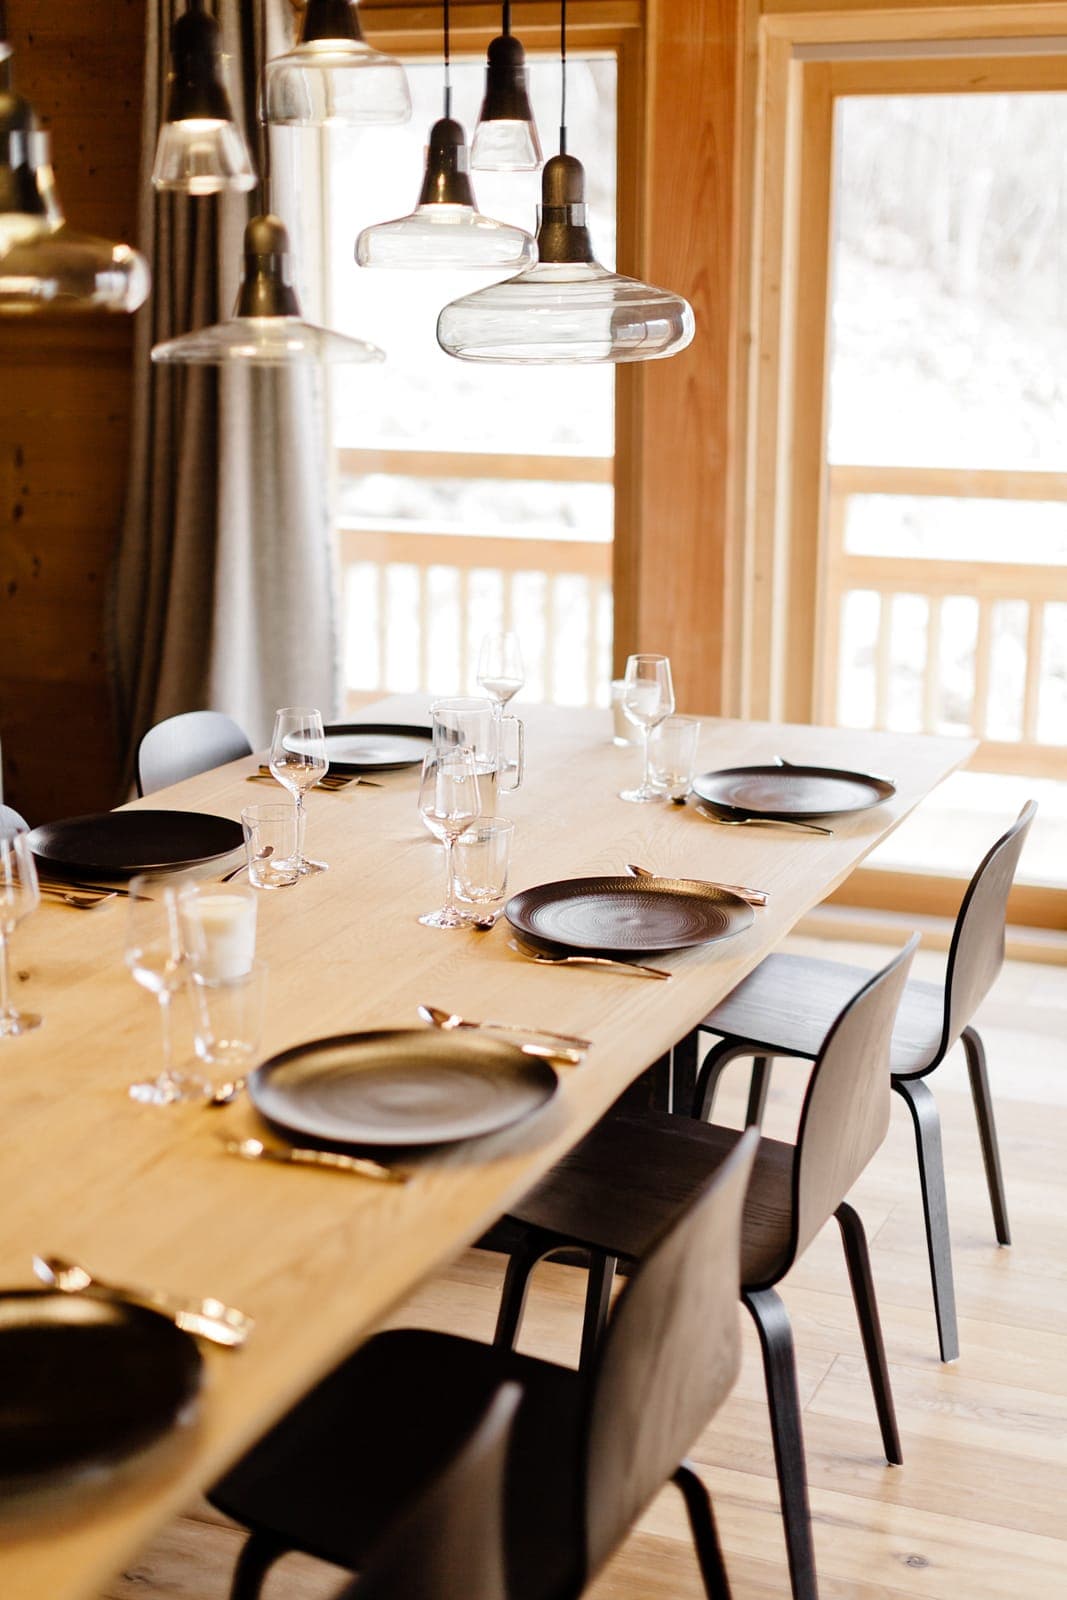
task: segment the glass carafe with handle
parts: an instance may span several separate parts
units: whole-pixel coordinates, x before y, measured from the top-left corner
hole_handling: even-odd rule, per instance
[[[482,800],[482,814],[493,815],[498,795],[518,789],[523,779],[525,763],[524,728],[519,718],[495,714],[491,700],[475,697],[452,697],[435,701],[431,708],[434,750],[440,754],[456,747],[466,747],[473,752]]]

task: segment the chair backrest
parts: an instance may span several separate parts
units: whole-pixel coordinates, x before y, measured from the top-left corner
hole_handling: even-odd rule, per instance
[[[989,850],[970,881],[958,914],[947,963],[945,1027],[938,1061],[958,1039],[993,984],[1003,965],[1008,896],[1015,876],[1021,852],[1038,807],[1032,799],[1024,805],[1015,823]]]
[[[176,715],[153,726],[141,739],[137,756],[137,782],[139,795],[145,796],[195,775],[252,753],[252,746],[241,727],[225,714],[215,711],[198,711]]]
[[[337,1600],[506,1600],[503,1523],[503,1486],[513,1419],[522,1393],[518,1383],[501,1385],[455,1457],[419,1496],[415,1503],[392,1524],[358,1580],[344,1589]]]
[[[0,837],[6,838],[16,833],[28,830],[28,824],[19,812],[6,805],[0,804]]]
[[[612,1554],[646,1506],[671,1477],[734,1383],[740,1360],[739,1300],[741,1215],[759,1137],[754,1127],[744,1134],[689,1207],[642,1260],[611,1319],[590,1377],[585,1443],[585,1506],[587,1575],[593,1575]]]
[[[850,999],[829,1030],[814,1065],[801,1112],[793,1171],[793,1235],[790,1261],[800,1254],[832,1215],[882,1143],[889,1127],[891,1082],[889,1067],[892,1028],[919,938],[917,933],[886,967],[876,974]]]

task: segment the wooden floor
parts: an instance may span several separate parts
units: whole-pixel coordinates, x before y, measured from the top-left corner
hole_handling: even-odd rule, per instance
[[[998,1115],[1015,1244],[1007,1251],[995,1246],[962,1060],[949,1059],[934,1081],[943,1116],[962,1349],[960,1362],[945,1367],[937,1360],[914,1158],[904,1105],[895,1103],[890,1137],[854,1195],[869,1231],[904,1446],[905,1467],[891,1469],[883,1461],[836,1232],[832,1223],[790,1275],[784,1289],[796,1335],[822,1600],[1061,1600],[1067,1592],[1067,981],[1062,968],[1015,963],[1008,965],[981,1017]],[[754,1334],[746,1318],[744,1366],[736,1390],[694,1451],[714,1498],[736,1600],[770,1600],[788,1593],[760,1365]],[[108,1600],[223,1600],[241,1534],[202,1504],[167,1528],[141,1558],[105,1591]],[[702,1592],[678,1497],[666,1490],[591,1591],[594,1600],[698,1600]],[[501,1275],[499,1259],[472,1251],[423,1288],[397,1319],[490,1337]],[[523,1348],[562,1361],[575,1360],[580,1309],[578,1272],[548,1265],[537,1274],[524,1329]],[[339,1588],[337,1571],[296,1556],[281,1564],[264,1591],[269,1600],[324,1600]],[[783,1062],[772,1090],[766,1131],[791,1137],[797,1112],[796,1078]],[[791,947],[877,965],[884,950],[795,940]],[[721,1119],[736,1121],[743,1099],[740,1064],[724,1087]],[[941,958],[923,953],[917,975],[936,977]]]

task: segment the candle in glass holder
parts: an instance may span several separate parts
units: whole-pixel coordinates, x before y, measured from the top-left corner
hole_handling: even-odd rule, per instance
[[[180,904],[183,942],[193,970],[198,977],[209,982],[225,981],[241,977],[251,972],[255,958],[256,922],[256,898],[250,891],[216,890],[212,889],[190,889],[182,895]]]

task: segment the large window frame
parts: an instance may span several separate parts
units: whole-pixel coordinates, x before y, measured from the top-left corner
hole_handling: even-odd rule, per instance
[[[744,486],[730,550],[743,599],[735,709],[742,715],[808,723],[825,716],[826,696],[818,646],[825,624],[831,483],[823,464],[826,418],[834,102],[840,95],[1067,89],[1067,4],[886,6],[851,0],[833,13],[802,8],[795,0],[763,0],[748,7],[747,71],[743,88],[741,159],[751,176],[751,199],[743,220],[741,259],[742,303],[737,328],[738,363],[744,374],[744,421],[735,462]],[[958,909],[960,882],[952,877],[860,868],[834,897],[843,903],[948,917]],[[1012,892],[1011,917],[1026,926],[1067,927],[1067,893],[1057,888],[1022,885]]]

